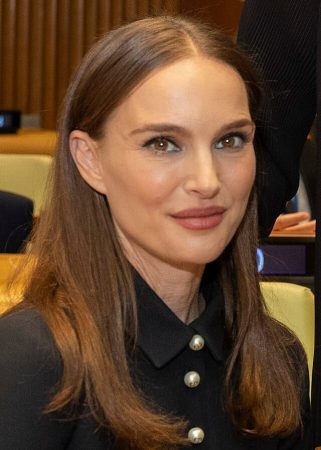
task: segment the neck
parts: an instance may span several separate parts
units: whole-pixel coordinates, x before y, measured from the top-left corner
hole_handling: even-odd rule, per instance
[[[203,302],[199,294],[199,288],[205,265],[195,265],[187,264],[173,265],[167,262],[161,261],[141,251],[126,255],[130,262],[154,291],[166,304],[180,320],[185,323],[189,323],[199,316],[204,307]]]

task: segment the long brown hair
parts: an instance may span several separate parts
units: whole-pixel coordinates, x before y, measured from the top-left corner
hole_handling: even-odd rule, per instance
[[[105,197],[91,189],[81,177],[71,156],[68,141],[70,132],[76,128],[85,131],[94,139],[102,138],[103,127],[112,111],[149,73],[175,61],[199,54],[222,61],[235,69],[245,82],[252,117],[256,119],[260,94],[255,75],[249,63],[230,40],[218,31],[182,18],[160,17],[134,22],[108,33],[86,56],[71,82],[61,115],[58,144],[47,207],[43,211],[32,242],[33,265],[29,281],[25,289],[23,307],[34,307],[41,313],[51,330],[63,362],[63,373],[59,390],[48,406],[47,412],[57,411],[69,405],[78,403],[84,394],[92,414],[97,422],[111,431],[122,449],[152,450],[172,448],[185,442],[183,421],[159,413],[141,397],[133,385],[127,362],[128,353],[134,346],[137,321],[136,314],[136,302],[131,270],[118,241]],[[256,219],[256,200],[253,192],[244,218],[234,238],[219,260],[221,282],[225,294],[226,326],[232,349],[226,368],[225,399],[226,407],[237,429],[247,434],[260,435],[287,435],[300,425],[299,389],[289,353],[295,339],[279,325],[267,316],[259,287],[255,257],[257,228]]]

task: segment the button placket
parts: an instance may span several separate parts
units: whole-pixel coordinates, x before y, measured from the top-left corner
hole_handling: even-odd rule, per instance
[[[190,388],[194,388],[198,386],[200,383],[200,376],[198,372],[194,371],[190,371],[185,374],[184,378],[184,382],[186,386]],[[204,348],[205,342],[202,336],[195,334],[191,339],[189,343],[189,348],[194,351],[198,351]]]
[[[192,427],[188,432],[188,439],[193,445],[201,444],[205,438],[205,434],[203,429],[199,427]],[[184,377],[184,382],[186,386],[192,389],[198,387],[201,381],[200,373],[192,370],[187,372]],[[198,334],[194,334],[189,343],[189,347],[193,352],[197,352],[203,349],[205,345],[205,341],[203,337]]]

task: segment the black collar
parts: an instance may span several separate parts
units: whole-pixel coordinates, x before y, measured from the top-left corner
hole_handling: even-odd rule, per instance
[[[188,325],[182,322],[167,306],[141,277],[137,272],[135,275],[135,283],[137,299],[139,328],[138,331],[138,345],[157,368],[161,368],[174,358],[187,346],[193,335],[200,334],[203,338],[213,357],[218,360],[223,360],[224,330],[224,301],[222,292],[218,284],[215,280],[215,272],[210,271],[208,266],[206,270],[201,283],[201,291],[205,299],[206,305],[205,309],[200,316]]]

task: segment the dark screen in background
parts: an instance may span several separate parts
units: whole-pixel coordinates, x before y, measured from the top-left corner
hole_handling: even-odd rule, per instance
[[[1,128],[6,127],[12,126],[11,125],[10,115],[6,114],[0,114],[0,126]]]
[[[271,245],[267,244],[261,246],[258,250],[258,264],[260,273],[266,275],[305,275],[307,272],[307,265],[306,245]]]

